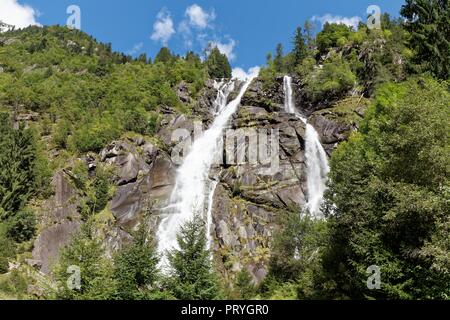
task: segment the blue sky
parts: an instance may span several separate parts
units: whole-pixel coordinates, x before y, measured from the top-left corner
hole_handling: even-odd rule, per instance
[[[289,51],[292,34],[297,26],[314,17],[319,31],[324,20],[341,21],[352,24],[365,17],[368,5],[378,5],[382,11],[397,17],[404,0],[276,0],[272,1],[262,0],[135,0],[124,1],[114,0],[0,0],[0,19],[18,25],[30,23],[36,23],[44,25],[57,24],[66,24],[68,16],[66,10],[69,5],[78,5],[81,10],[81,29],[103,42],[112,42],[114,50],[136,54],[145,52],[149,56],[153,57],[162,45],[166,44],[177,53],[182,54],[191,49],[197,52],[202,52],[210,41],[214,43],[229,55],[232,65],[246,70],[252,66],[265,64],[266,53],[273,51],[277,43],[282,43]]]

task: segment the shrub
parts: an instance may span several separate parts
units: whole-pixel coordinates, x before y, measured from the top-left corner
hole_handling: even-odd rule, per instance
[[[53,135],[53,144],[58,148],[62,149],[66,149],[67,147],[67,142],[71,131],[71,127],[69,121],[68,121],[64,119],[60,121],[59,121],[56,126]]]
[[[8,272],[9,265],[7,261],[15,255],[15,245],[12,240],[8,237],[7,236],[5,230],[6,225],[4,223],[0,223],[0,274],[3,274]]]
[[[306,78],[306,91],[310,100],[314,101],[325,100],[331,98],[336,97],[349,90],[354,86],[357,79],[355,75],[352,71],[348,62],[344,61],[340,56],[336,54],[326,61],[322,68],[318,68]]]
[[[6,232],[7,236],[17,242],[23,242],[31,240],[34,236],[36,231],[36,218],[33,212],[24,210],[17,213],[7,220],[6,226],[7,224]]]
[[[325,23],[323,29],[317,36],[317,44],[319,52],[323,54],[330,48],[336,47],[346,43],[349,36],[352,30],[347,26],[343,24],[335,24]]]
[[[93,151],[94,152],[98,152],[110,142],[119,137],[121,133],[121,127],[118,125],[119,121],[110,116],[105,116],[107,117],[96,119],[95,123],[87,123],[81,128],[72,136],[74,144],[77,150],[82,153]]]

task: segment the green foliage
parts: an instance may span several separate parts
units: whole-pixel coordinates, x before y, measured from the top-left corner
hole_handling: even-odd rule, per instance
[[[39,192],[48,187],[47,175],[48,173],[45,169],[45,162],[40,157],[35,130],[27,129],[21,124],[16,131],[12,126],[10,116],[5,113],[0,113],[0,219],[6,219],[22,209],[27,203],[31,196],[39,195]]]
[[[245,269],[244,269],[238,273],[236,278],[235,285],[238,291],[239,297],[244,300],[248,300],[256,296],[256,287],[253,282],[253,279],[250,273]]]
[[[450,75],[450,5],[449,1],[435,0],[406,0],[406,4],[401,8],[401,14],[408,20],[405,24],[406,29],[411,32],[410,43],[411,47],[415,49],[415,60],[417,64],[424,65],[437,77],[443,79],[448,79]]]
[[[118,120],[106,113],[104,117],[94,118],[92,122],[87,123],[75,132],[75,133],[72,137],[72,142],[78,151],[84,153],[91,151],[98,152],[110,142],[116,139],[120,136],[121,130],[117,124]]]
[[[7,294],[8,298],[13,297],[17,299],[27,299],[27,294],[28,284],[30,280],[20,271],[15,269],[9,273],[1,278],[0,279],[0,293]]]
[[[275,235],[273,243],[271,258],[269,262],[269,275],[279,281],[283,281],[296,280],[303,271],[307,268],[317,255],[320,247],[324,245],[324,224],[314,220],[308,215],[301,216],[297,213],[286,213],[287,216],[283,219],[283,228]]]
[[[81,202],[80,209],[83,219],[88,220],[93,215],[100,212],[105,208],[110,197],[109,192],[109,180],[108,172],[102,167],[98,167],[95,172],[95,174],[90,180],[88,177],[88,173],[86,167],[83,163],[79,163],[74,171],[76,178],[76,184],[80,190],[82,190],[86,196],[85,202]]]
[[[124,126],[125,130],[134,132],[145,135],[146,134],[151,135],[155,134],[158,128],[158,122],[159,118],[157,114],[153,113],[146,112],[145,110],[137,110],[131,109],[133,110],[129,110],[125,113],[124,122]]]
[[[54,145],[58,148],[61,149],[66,149],[68,145],[67,146],[68,139],[71,133],[71,126],[69,121],[65,119],[60,120],[55,127],[55,131],[52,136]]]
[[[32,211],[23,210],[17,213],[6,221],[6,227],[7,225],[6,233],[8,237],[19,243],[31,240],[34,236],[36,231],[36,217]]]
[[[0,274],[8,273],[9,269],[9,265],[8,260],[14,257],[15,257],[16,251],[16,246],[12,239],[7,236],[6,231],[6,226],[4,223],[0,223]]]
[[[142,56],[136,61],[130,57],[111,51],[111,45],[98,43],[95,39],[79,31],[56,26],[39,28],[33,27],[6,33],[5,38],[15,40],[1,48],[0,58],[4,72],[0,74],[0,107],[19,112],[30,110],[38,112],[43,119],[47,119],[44,132],[51,133],[53,145],[59,149],[67,149],[72,152],[98,151],[112,140],[116,139],[128,130],[151,135],[156,133],[159,108],[168,106],[178,111],[184,111],[174,89],[180,82],[184,82],[188,87],[193,97],[203,88],[206,77],[206,67],[194,53],[188,53],[185,59],[173,55],[168,48],[163,48],[156,58],[154,64],[143,63],[146,57]],[[53,130],[48,129],[54,124]],[[132,122],[137,119],[135,126]]]
[[[279,43],[276,48],[276,53],[273,62],[273,67],[274,65],[275,72],[279,73],[283,72],[285,68],[284,69],[283,51],[283,47],[281,43]]]
[[[378,90],[375,101],[369,108],[360,133],[354,134],[348,142],[341,145],[333,155],[331,163],[330,189],[327,196],[329,219],[331,231],[328,250],[324,257],[324,266],[329,278],[336,282],[334,294],[355,298],[428,299],[447,299],[450,295],[448,284],[450,280],[444,261],[448,261],[445,253],[448,247],[448,238],[442,237],[448,227],[448,216],[449,136],[448,131],[450,115],[448,107],[449,93],[446,85],[429,79],[415,79],[402,84],[386,84]],[[381,290],[369,291],[366,286],[366,270],[371,264],[381,267],[382,279]]]
[[[105,252],[100,241],[94,237],[91,224],[85,224],[79,234],[75,236],[70,244],[61,251],[59,261],[54,270],[54,274],[58,287],[56,291],[50,293],[50,297],[63,300],[105,300],[112,299],[114,295],[116,286],[113,276],[113,267],[111,261],[105,257]],[[68,279],[71,284],[70,278],[73,274],[70,270],[71,265],[79,268],[81,279],[80,288],[68,286]]]
[[[323,29],[317,36],[317,41],[316,39],[318,49],[321,55],[322,54],[326,53],[328,49],[335,47],[342,46],[346,44],[348,40],[351,30],[347,25],[343,24],[335,24],[325,23]]]
[[[160,63],[167,64],[172,63],[175,59],[175,58],[168,47],[162,47],[156,56],[154,61],[156,65],[156,63]]]
[[[213,47],[208,51],[210,51],[208,57],[205,62],[206,67],[208,71],[209,76],[216,79],[219,78],[231,78],[232,70],[226,55],[221,53],[217,47]]]
[[[306,42],[305,37],[304,35],[301,27],[298,27],[295,32],[293,43],[294,47],[292,52],[293,56],[293,67],[297,66],[302,63],[302,61],[306,58],[308,54]]]
[[[305,78],[305,88],[308,98],[315,102],[322,100],[329,99],[333,97],[339,96],[348,91],[356,84],[356,78],[351,69],[350,64],[339,55],[335,54],[325,62],[322,68],[317,68]]]
[[[219,299],[222,295],[218,283],[218,279],[211,266],[210,253],[206,248],[206,235],[205,224],[203,220],[199,215],[195,215],[194,219],[183,225],[177,238],[179,249],[175,249],[169,253],[169,260],[171,269],[168,281],[170,291],[176,299],[187,300],[210,300]]]
[[[122,249],[114,258],[114,274],[117,284],[117,298],[127,300],[138,300],[151,298],[155,293],[155,283],[160,277],[157,267],[159,260],[156,252],[155,245],[152,239],[148,239],[148,226],[144,222],[134,236],[133,243],[129,246]]]

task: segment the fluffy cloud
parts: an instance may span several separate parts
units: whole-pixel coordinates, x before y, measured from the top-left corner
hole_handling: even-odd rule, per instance
[[[189,24],[200,29],[204,29],[208,26],[211,21],[215,20],[216,17],[214,11],[209,12],[211,13],[206,12],[203,8],[196,4],[193,4],[187,8],[185,14],[186,16],[189,20]]]
[[[127,52],[128,55],[132,55],[133,56],[139,53],[140,53],[143,48],[144,45],[143,42],[142,42],[135,44],[132,49]]]
[[[171,17],[170,13],[167,9],[163,8],[157,15],[157,19],[153,26],[153,32],[150,38],[155,41],[160,41],[166,46],[171,37],[175,33],[173,21]]]
[[[254,77],[258,75],[260,71],[260,67],[258,66],[257,66],[250,68],[247,72],[240,68],[234,68],[232,71],[232,77],[237,79],[245,81],[247,79]]]
[[[209,48],[216,47],[232,61],[236,59],[236,55],[234,51],[237,44],[236,41],[227,36],[223,36],[217,31],[213,22],[217,18],[214,9],[207,11],[197,4],[194,4],[187,7],[184,14],[184,18],[178,23],[176,32],[174,29],[174,24],[170,12],[164,7],[158,14],[157,19],[153,27],[153,32],[151,40],[160,41],[166,46],[171,37],[176,33],[178,37],[182,38],[186,48],[193,49],[199,48],[202,50]]]
[[[225,43],[213,41],[210,42],[210,47],[215,48],[213,47],[217,47],[221,53],[225,54],[230,61],[233,61],[236,57],[235,52],[234,54],[234,49],[236,45],[236,41],[232,39],[231,39],[227,42],[229,43]]]
[[[315,16],[311,19],[314,21],[318,21],[323,25],[328,22],[328,23],[345,24],[345,25],[353,27],[354,29],[358,29],[357,28],[362,19],[361,17],[357,16],[350,17],[336,16],[329,14],[327,14],[323,16]]]
[[[18,3],[18,0],[0,0],[0,20],[7,24],[15,26],[17,28],[22,28],[27,27],[31,25],[40,25],[36,20],[36,16],[38,15],[37,11],[31,7],[27,5],[22,5]]]

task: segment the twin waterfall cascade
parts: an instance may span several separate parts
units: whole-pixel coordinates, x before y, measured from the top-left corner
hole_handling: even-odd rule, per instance
[[[306,207],[312,216],[318,218],[323,218],[321,207],[323,200],[324,193],[326,189],[327,176],[329,172],[329,168],[327,156],[320,142],[320,139],[318,134],[314,127],[308,123],[306,118],[295,108],[294,97],[292,90],[292,78],[288,76],[284,76],[285,111],[294,114],[305,123],[306,127],[305,138],[305,151],[307,175],[307,189],[308,199]]]
[[[214,105],[215,118],[210,128],[203,133],[201,137],[197,138],[193,143],[181,166],[178,170],[174,189],[170,198],[170,205],[165,209],[168,214],[164,217],[159,226],[157,231],[158,251],[162,256],[161,265],[163,268],[167,266],[167,259],[166,255],[167,251],[178,247],[177,236],[181,226],[192,219],[195,214],[199,214],[205,218],[208,241],[208,247],[211,243],[212,207],[212,203],[214,191],[217,185],[217,181],[212,181],[209,177],[210,169],[221,150],[221,140],[224,129],[231,117],[237,110],[242,98],[254,77],[252,75],[244,84],[240,90],[239,94],[234,100],[227,104],[228,97],[235,87],[235,79],[225,84],[223,82],[216,85],[218,92]]]

